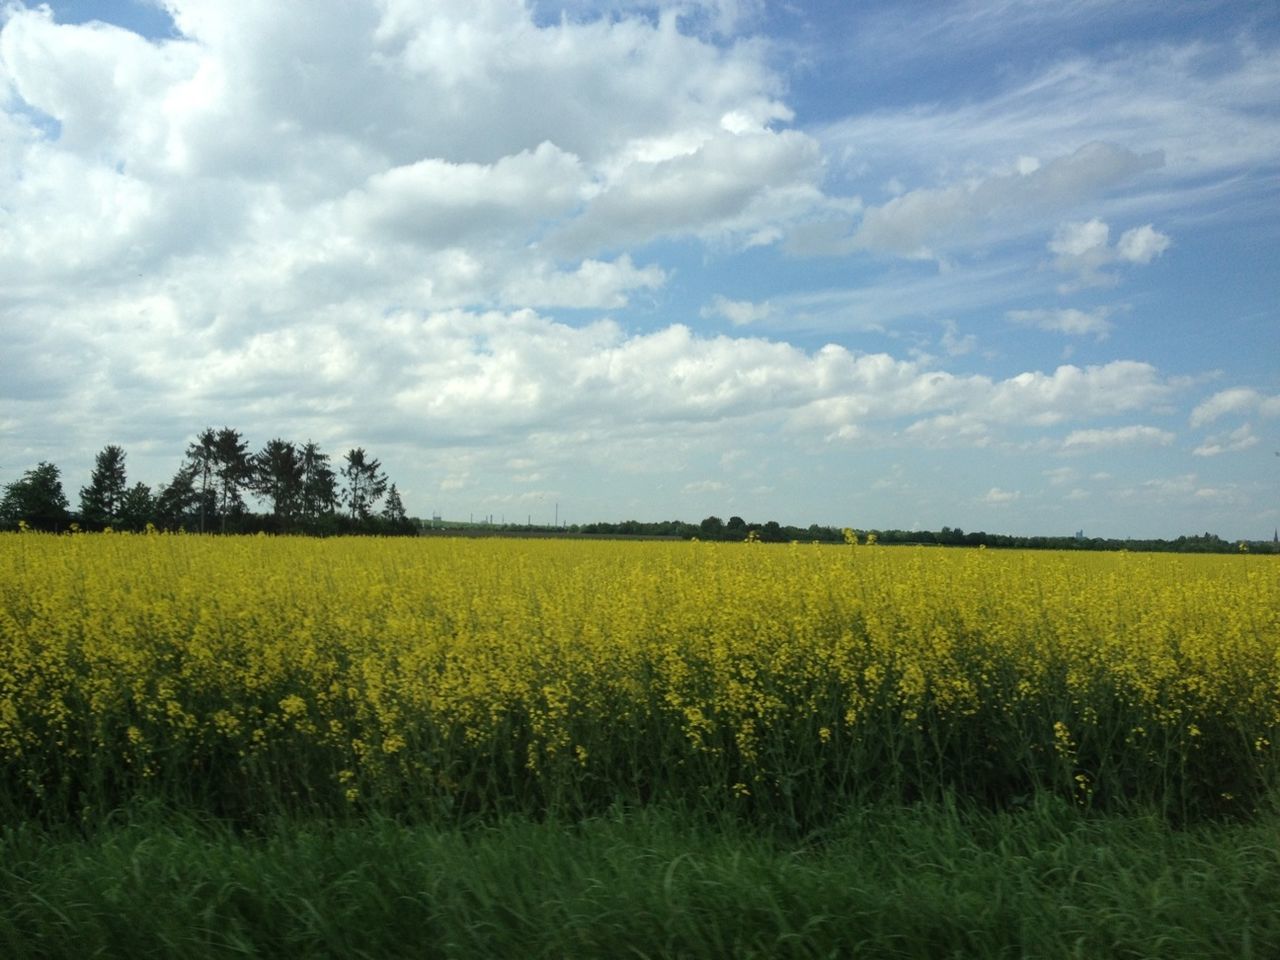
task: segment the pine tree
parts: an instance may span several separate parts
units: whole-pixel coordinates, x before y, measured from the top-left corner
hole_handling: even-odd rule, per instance
[[[293,443],[277,438],[268,442],[261,451],[252,458],[252,488],[259,497],[269,500],[272,506],[272,515],[287,529],[301,509],[304,480],[304,465],[298,450]]]
[[[387,477],[381,470],[381,463],[376,459],[369,459],[363,448],[352,448],[344,457],[346,465],[340,470],[347,483],[345,497],[353,520],[360,522],[368,520],[376,503],[383,495],[387,486]]]
[[[381,516],[386,523],[397,533],[405,529],[408,524],[406,512],[396,486],[393,482],[387,493]]]
[[[111,526],[119,521],[121,507],[127,488],[125,464],[126,455],[123,449],[116,445],[109,445],[97,454],[89,485],[80,489],[80,510],[81,520],[86,526],[99,527]]]

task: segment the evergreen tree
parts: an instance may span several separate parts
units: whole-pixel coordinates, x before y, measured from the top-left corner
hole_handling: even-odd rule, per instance
[[[304,482],[304,467],[302,457],[293,443],[278,438],[270,441],[252,459],[252,488],[256,494],[271,503],[272,513],[283,528],[287,529],[301,510]]]
[[[350,517],[359,523],[368,520],[375,505],[385,492],[387,485],[387,477],[381,470],[380,462],[375,459],[369,459],[363,448],[352,448],[345,456],[345,465],[340,471],[346,481],[345,500],[350,509]]]
[[[119,446],[113,444],[105,447],[97,454],[89,485],[80,489],[80,519],[85,525],[100,528],[118,523],[122,502],[126,491],[125,451]]]
[[[405,532],[409,525],[406,512],[396,486],[393,482],[387,493],[381,516],[393,532]]]
[[[308,440],[301,450],[300,456],[302,472],[301,513],[304,523],[313,530],[321,521],[334,515],[338,500],[337,477],[330,465],[330,458],[312,441]]]
[[[191,470],[193,485],[197,486],[199,494],[196,501],[199,507],[199,532],[205,533],[207,514],[211,512],[209,494],[212,489],[216,462],[217,433],[211,426],[199,433],[197,440],[188,446],[187,455]]]
[[[126,490],[121,500],[118,519],[121,527],[128,530],[143,531],[148,523],[154,523],[156,518],[156,500],[152,495],[149,485],[139,482]]]
[[[225,426],[215,435],[213,469],[219,494],[219,509],[220,531],[225,533],[229,516],[241,514],[244,510],[242,492],[249,484],[253,476],[253,468],[247,445],[240,432]]]

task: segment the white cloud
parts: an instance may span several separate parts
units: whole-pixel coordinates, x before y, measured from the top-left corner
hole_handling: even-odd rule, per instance
[[[931,259],[951,249],[966,247],[994,230],[998,235],[1025,230],[1027,220],[1074,204],[1103,190],[1161,165],[1159,153],[1140,154],[1106,143],[1091,143],[1038,167],[1022,166],[1027,172],[997,174],[938,188],[920,188],[903,194],[880,206],[867,209],[854,235],[834,249],[861,249],[890,252],[909,257]]]
[[[654,287],[657,273],[635,274],[627,261],[599,253],[671,233],[734,238],[744,244],[772,242],[778,226],[823,205],[819,146],[801,131],[768,128],[791,117],[761,42],[712,43],[680,31],[679,16],[566,19],[540,26],[520,0],[451,0],[426,6],[391,0],[380,5],[318,0],[300,17],[292,5],[172,0],[175,37],[150,42],[116,26],[56,24],[48,11],[13,8],[0,28],[0,76],[14,96],[3,115],[15,138],[0,169],[7,224],[0,232],[0,282],[37,298],[42,285],[73,275],[81,286],[174,269],[179,286],[206,285],[230,301],[223,277],[236,275],[244,310],[258,283],[332,303],[333,292],[366,290],[394,303],[430,308],[505,303],[527,290],[530,305],[619,305],[628,289]],[[34,126],[28,116],[48,117],[53,133]]]
[[[1120,258],[1131,263],[1147,264],[1167,250],[1171,242],[1168,236],[1154,229],[1150,223],[1140,227],[1131,229],[1122,234],[1115,250]]]
[[[1225,435],[1219,436],[1211,436],[1193,450],[1193,454],[1206,457],[1245,450],[1257,444],[1259,438],[1253,433],[1250,424],[1245,424]]]
[[[1098,218],[1083,222],[1068,222],[1059,225],[1047,246],[1050,252],[1056,254],[1053,264],[1058,271],[1078,274],[1079,286],[1109,286],[1116,282],[1116,276],[1103,272],[1102,268],[1120,261],[1136,264],[1148,264],[1166,250],[1171,242],[1168,236],[1155,230],[1150,224],[1126,231],[1114,248],[1109,243],[1109,226]],[[1070,291],[1075,286],[1069,285],[1062,290]]]
[[[342,202],[344,218],[362,235],[384,235],[430,246],[450,245],[502,231],[519,230],[531,232],[545,219],[565,214],[584,197],[588,186],[579,159],[544,141],[532,150],[501,158],[492,164],[454,163],[432,157],[377,173]]]
[[[1082,368],[1072,365],[1059,366],[1051,375],[1039,371],[1019,374],[995,385],[987,405],[993,416],[1009,421],[1044,426],[1079,417],[1104,416],[1153,407],[1171,396],[1174,386],[1160,378],[1154,366],[1134,361],[1115,361],[1102,365]]]
[[[655,265],[636,268],[628,254],[609,262],[586,259],[573,271],[557,271],[539,263],[528,263],[524,271],[510,271],[502,289],[502,302],[509,305],[558,306],[577,308],[618,308],[626,305],[629,293],[636,290],[653,290],[661,287],[667,280],[666,272]]]
[[[556,249],[569,252],[606,250],[622,244],[642,244],[664,236],[692,235],[710,239],[729,237],[750,245],[754,236],[769,240],[768,224],[789,221],[826,206],[818,183],[822,177],[818,142],[797,131],[754,130],[732,133],[721,129],[710,134],[690,151],[632,160],[603,182],[582,213],[554,234],[551,241]]]
[[[1100,251],[1106,251],[1109,241],[1109,228],[1107,224],[1096,218],[1086,222],[1061,224],[1048,244],[1049,250],[1061,257],[1077,259],[1095,255]]]
[[[1145,425],[1131,425],[1117,428],[1091,428],[1072,431],[1063,442],[1063,449],[1067,451],[1087,451],[1110,448],[1154,445],[1167,446],[1176,438],[1171,432]]]
[[[998,487],[991,487],[981,499],[984,504],[997,505],[1011,503],[1021,498],[1021,491],[1010,491],[1004,490]]]
[[[1108,318],[1112,312],[1109,307],[1102,306],[1089,311],[1083,311],[1075,308],[1019,310],[1007,311],[1006,316],[1013,322],[1052,332],[1056,332],[1075,336],[1092,334],[1099,340],[1105,339],[1110,333],[1112,326]]]
[[[703,308],[700,315],[704,318],[721,317],[728,320],[735,326],[745,326],[764,321],[770,318],[773,313],[772,304],[733,300],[717,294],[709,306]]]
[[[1212,422],[1225,415],[1255,412],[1264,417],[1280,416],[1280,395],[1267,396],[1252,388],[1234,387],[1220,391],[1198,404],[1192,411],[1190,418],[1190,426],[1196,428]]]
[[[922,443],[934,447],[954,447],[979,448],[989,446],[992,441],[991,427],[975,414],[940,414],[913,422],[904,431],[904,435],[913,443]]]
[[[230,422],[252,438],[310,436],[330,450],[361,442],[404,471],[401,491],[498,503],[612,486],[600,478],[644,476],[632,495],[675,503],[687,480],[727,475],[718,457],[732,449],[736,490],[775,487],[778,502],[830,503],[834,480],[867,469],[863,451],[947,448],[951,458],[1050,451],[1042,427],[1088,430],[1164,414],[1183,386],[1148,363],[1106,360],[1043,369],[985,324],[1017,305],[1042,305],[1047,279],[1034,258],[1096,258],[1096,276],[1153,262],[1170,244],[1154,223],[1189,239],[1195,222],[1173,210],[1189,182],[1230,192],[1273,168],[1279,149],[1274,51],[1245,44],[1136,45],[1124,56],[1038,57],[1030,74],[1015,57],[989,87],[948,90],[927,105],[877,107],[822,129],[783,101],[812,80],[776,40],[735,33],[810,13],[749,0],[569,0],[565,5],[522,0],[319,0],[303,5],[227,0],[165,0],[175,31],[151,40],[111,26],[57,24],[57,13],[10,3],[0,15],[0,312],[7,370],[0,381],[6,461],[66,458],[69,478],[102,442],[125,442],[140,480],[167,480],[193,429]],[[1115,316],[1105,308],[1010,312],[1007,319],[1073,335],[1102,336]],[[1280,399],[1225,391],[1191,413],[1197,427],[1230,413],[1265,416]],[[795,267],[787,251],[932,257],[948,269],[869,257]],[[691,329],[701,307],[734,326],[722,337]],[[944,34],[991,17],[965,2]],[[1043,483],[1038,462],[1002,483]],[[1246,442],[1225,427],[1202,450]],[[1020,2],[1011,20],[1040,17]],[[854,189],[884,202],[865,210]],[[922,499],[930,481],[911,464]]]

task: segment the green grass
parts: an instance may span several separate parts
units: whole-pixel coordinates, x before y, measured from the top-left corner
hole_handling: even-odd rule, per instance
[[[835,818],[827,830],[802,837],[771,834],[737,821],[710,822],[661,807],[564,824],[517,818],[465,827],[406,825],[385,819],[349,823],[285,820],[251,833],[152,808],[79,833],[13,825],[0,833],[0,954],[13,960],[29,957],[608,957],[1181,958],[1280,957],[1280,815],[1265,812],[1249,822],[1173,829],[1157,818],[1128,815],[1091,816],[1048,799],[1013,814],[962,810],[946,804],[864,809]]]

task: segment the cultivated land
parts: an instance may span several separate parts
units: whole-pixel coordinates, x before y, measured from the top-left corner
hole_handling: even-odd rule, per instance
[[[9,956],[81,955],[98,948],[117,955],[632,956],[1280,956],[1280,753],[1280,564],[1274,556],[1187,556],[753,544],[431,539],[391,540],[0,534],[0,802],[4,815],[0,940]]]

